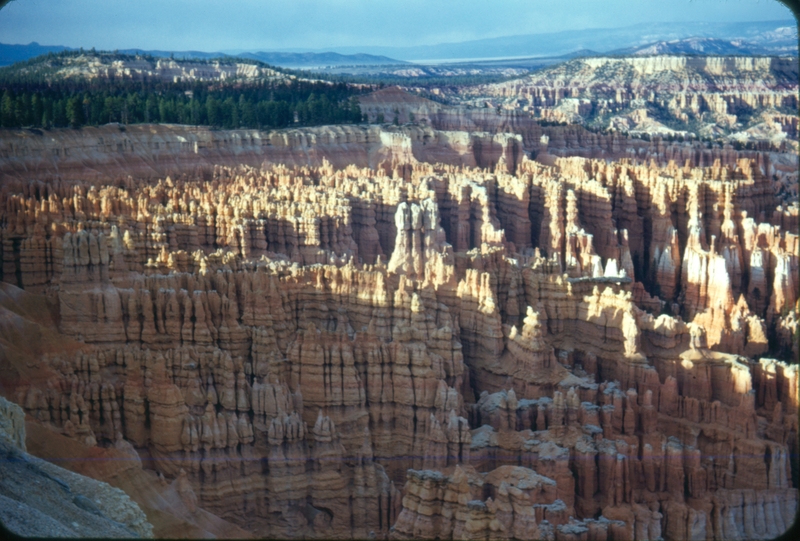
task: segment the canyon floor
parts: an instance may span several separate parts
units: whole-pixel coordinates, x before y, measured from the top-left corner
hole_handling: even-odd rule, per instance
[[[91,535],[110,520],[123,536],[411,539],[698,540],[774,538],[796,520],[798,480],[798,278],[797,119],[776,111],[768,122],[779,138],[748,148],[591,132],[579,125],[543,125],[524,111],[444,105],[391,87],[360,97],[363,112],[399,123],[271,130],[219,130],[179,125],[110,125],[78,129],[0,130],[0,392],[12,426],[0,452],[55,462],[67,483],[101,482],[129,511],[87,510],[65,496],[73,535]],[[554,99],[532,85],[498,85],[480,92]],[[768,99],[728,89],[731,104]],[[769,102],[777,107],[796,102],[797,86]],[[64,489],[42,475],[50,494]],[[1,467],[0,488],[12,471]]]

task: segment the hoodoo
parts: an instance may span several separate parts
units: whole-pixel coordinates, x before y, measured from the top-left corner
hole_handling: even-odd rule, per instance
[[[548,34],[511,35],[518,21],[503,14],[502,30],[448,27],[461,16],[436,15],[443,36],[509,32],[508,36],[426,47],[374,47],[374,54],[85,50],[53,52],[0,69],[0,525],[19,536],[427,540],[597,541],[768,539],[784,534],[797,520],[799,467],[800,207],[798,206],[798,71],[795,27],[783,22],[669,23]],[[423,14],[370,3],[368,22],[357,37],[390,44],[399,27],[409,40],[423,30]],[[225,29],[242,8],[232,2],[212,25],[198,12],[161,4],[138,35],[189,39],[174,29],[154,31],[171,16],[199,28]],[[346,44],[349,24],[367,19],[321,1],[303,17],[337,29]],[[246,23],[278,41],[273,5],[248,7]],[[2,56],[58,48],[0,44]],[[312,72],[259,61],[266,58],[299,62]],[[10,3],[4,14],[24,13],[25,2]],[[582,19],[602,22],[592,2]]]
[[[769,356],[790,356],[796,347],[797,206],[782,206],[755,158],[704,167],[569,157],[545,166],[509,149],[515,138],[423,129],[370,127],[358,138],[345,131],[251,132],[251,141],[290,141],[283,146],[253,145],[240,159],[264,165],[204,165],[216,158],[239,159],[225,147],[201,150],[191,168],[181,160],[194,149],[155,150],[141,129],[123,133],[134,150],[94,147],[95,177],[85,181],[70,145],[87,150],[111,129],[49,132],[46,139],[4,134],[2,232],[5,393],[23,407],[38,436],[65,438],[76,457],[124,449],[137,459],[138,477],[151,471],[172,483],[185,504],[258,535],[326,537],[459,538],[467,531],[512,538],[602,538],[768,537],[793,520],[797,499],[790,458],[796,453],[797,368]],[[124,178],[121,162],[149,164],[150,176]],[[319,163],[273,163],[314,149]],[[68,148],[63,157],[44,159],[39,147]],[[206,136],[169,127],[161,138]],[[160,506],[134,491],[145,513]],[[85,472],[108,482],[114,475],[100,470]],[[173,524],[152,519],[158,535]],[[136,482],[118,480],[124,490]]]

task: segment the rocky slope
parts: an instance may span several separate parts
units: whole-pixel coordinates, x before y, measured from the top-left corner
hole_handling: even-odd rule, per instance
[[[541,135],[567,140],[557,149],[570,155],[583,155],[591,151],[598,155],[586,156],[615,159],[630,157],[641,159],[644,152],[647,160],[654,159],[665,163],[672,157],[661,152],[653,152],[653,147],[667,147],[675,149],[691,148],[693,152],[723,148],[719,141],[713,144],[691,138],[689,134],[701,137],[731,133],[730,141],[749,142],[751,151],[740,155],[754,158],[753,149],[796,153],[797,117],[768,107],[752,117],[755,123],[744,131],[732,132],[736,124],[729,125],[727,131],[708,128],[695,133],[684,127],[685,139],[676,141],[676,131],[664,127],[645,106],[628,110],[624,115],[608,119],[616,128],[610,131],[589,131],[579,124],[553,125],[536,116],[527,106],[499,106],[482,100],[478,105],[447,105],[421,97],[412,89],[404,90],[398,87],[390,87],[359,97],[361,108],[372,122],[376,122],[381,114],[385,122],[392,122],[396,117],[399,124],[412,123],[426,124],[440,130],[485,131],[495,133],[514,133],[522,135],[526,150],[539,150]],[[571,100],[559,101],[559,106],[589,112],[593,111],[592,99]],[[641,124],[652,127],[653,138],[630,138],[624,133]],[[568,116],[553,119],[558,121],[583,120]],[[694,159],[690,165],[704,165]],[[725,144],[724,149],[734,150],[730,145]]]
[[[595,57],[575,59],[537,72],[525,78],[448,92],[451,98],[478,106],[490,105],[523,112],[544,120],[573,123],[589,123],[598,127],[636,133],[711,136],[727,135],[758,124],[760,113],[795,116],[798,102],[798,58],[784,57],[656,55],[643,57]],[[778,143],[787,138],[796,141],[796,128],[778,129],[766,139]]]
[[[40,456],[138,456],[134,474],[94,470],[117,480],[153,509],[164,499],[204,511],[260,536],[346,538],[686,539],[769,538],[787,529],[797,509],[797,366],[786,362],[797,355],[798,210],[776,187],[766,154],[730,155],[699,167],[690,160],[612,161],[547,153],[541,163],[527,158],[524,135],[436,130],[427,126],[375,128],[289,130],[263,133],[216,132],[204,152],[193,153],[200,131],[151,128],[161,138],[188,143],[166,150],[148,144],[148,128],[111,133],[86,130],[2,138],[2,278],[6,283],[1,390],[30,414]],[[134,475],[164,477],[162,493],[129,479]],[[133,142],[134,151],[118,150],[117,136]],[[82,149],[55,155],[46,148]]]
[[[120,434],[111,441],[99,441],[81,427],[66,434],[50,425],[42,423],[28,415],[23,418],[23,411],[12,404],[9,411],[19,411],[9,417],[14,420],[7,432],[17,434],[13,441],[23,442],[32,461],[43,468],[50,468],[59,479],[95,479],[103,483],[80,482],[90,490],[84,494],[93,499],[92,490],[108,495],[112,501],[120,499],[109,486],[122,490],[144,512],[152,535],[156,537],[188,538],[248,538],[252,535],[198,506],[193,490],[180,477],[169,483],[152,469],[144,469],[142,459]],[[81,344],[58,332],[56,321],[58,313],[47,298],[21,290],[7,283],[0,283],[0,321],[2,325],[0,349],[3,382],[14,381],[21,376],[33,382],[45,381],[53,375],[49,367],[38,362],[41,358],[56,353],[72,355],[81,350]],[[37,461],[34,457],[43,458],[55,464]],[[90,535],[104,537],[102,530]],[[63,508],[58,499],[50,503]]]
[[[29,454],[26,448],[25,414],[19,406],[0,397],[0,451],[3,462],[0,480],[0,522],[12,533],[26,537],[101,537],[122,538],[153,537],[153,528],[139,507],[122,491],[107,484],[69,471]]]
[[[795,143],[782,137],[777,145],[770,141],[771,134],[784,131],[796,137],[797,116],[763,114],[764,122],[751,129],[734,134],[733,139],[752,143],[750,149],[737,150],[729,143],[708,143],[695,140],[675,141],[656,135],[649,140],[628,137],[619,132],[595,133],[575,124],[550,126],[544,125],[530,113],[522,110],[445,105],[424,98],[396,87],[391,87],[360,97],[361,108],[372,122],[382,115],[385,121],[392,121],[396,115],[400,124],[412,122],[439,130],[472,132],[479,131],[493,134],[512,133],[520,136],[523,150],[539,162],[552,165],[555,158],[576,156],[606,160],[630,160],[634,163],[656,163],[664,167],[671,162],[692,167],[709,167],[718,162],[722,165],[734,167],[740,159],[754,160],[763,173],[773,178],[775,189],[786,203],[797,198],[799,160]],[[646,113],[639,116],[644,123],[649,121]]]

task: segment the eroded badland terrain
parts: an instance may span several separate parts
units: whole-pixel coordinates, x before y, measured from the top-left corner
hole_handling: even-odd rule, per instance
[[[37,130],[0,130],[0,216],[2,251],[0,306],[0,393],[25,410],[13,412],[18,449],[123,490],[146,516],[101,511],[136,535],[298,538],[639,540],[772,538],[791,526],[797,510],[798,347],[797,60],[769,65],[707,61],[719,83],[660,90],[659,81],[680,60],[654,58],[594,64],[652,74],[637,85],[603,89],[563,67],[558,79],[524,79],[462,90],[450,106],[390,87],[359,97],[364,114],[400,125],[369,124],[260,131],[149,124]],[[636,131],[657,109],[677,119],[747,131],[748,148],[702,141],[634,138],[578,125],[547,125],[541,119],[576,122],[583,113]],[[763,73],[793,72],[793,86]],[[76,519],[74,534],[95,532]]]

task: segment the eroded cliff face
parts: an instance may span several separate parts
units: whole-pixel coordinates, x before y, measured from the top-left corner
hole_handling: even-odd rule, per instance
[[[354,165],[373,168],[384,167],[390,171],[398,164],[412,164],[418,161],[493,168],[501,156],[514,165],[521,159],[521,137],[502,133],[471,133],[435,130],[425,126],[384,127],[374,126],[340,126],[264,131],[246,129],[226,131],[179,125],[125,125],[109,124],[101,127],[85,127],[80,129],[22,130],[0,130],[0,173],[3,183],[15,178],[26,182],[30,180],[115,180],[121,178],[163,178],[170,175],[206,170],[217,165],[249,165],[257,167],[266,162],[289,166],[318,166],[329,163],[338,168]]]
[[[797,507],[797,366],[784,362],[797,354],[797,206],[784,204],[755,158],[705,167],[554,157],[545,165],[520,154],[521,136],[437,131],[428,127],[378,128],[338,130],[312,129],[275,132],[263,140],[317,140],[233,153],[220,142],[221,165],[179,161],[172,174],[113,179],[111,163],[120,153],[94,150],[100,174],[81,181],[77,157],[3,159],[2,276],[9,298],[49,299],[52,308],[36,326],[9,327],[2,387],[41,427],[48,427],[78,449],[124,448],[174,486],[182,504],[225,519],[255,534],[281,537],[599,539],[769,538],[788,528]],[[37,172],[57,168],[63,178],[37,182]],[[212,140],[233,141],[239,132],[217,132]],[[25,174],[21,163],[43,163]],[[24,339],[35,330],[44,340]]]
[[[798,65],[795,57],[733,57],[656,55],[645,57],[605,57],[579,58],[537,72],[526,77],[505,82],[443,91],[448,97],[468,104],[509,110],[551,121],[579,124],[590,121],[602,127],[639,133],[685,135],[690,131],[700,130],[695,135],[715,136],[733,134],[741,141],[770,140],[777,144],[787,140],[797,141]],[[690,130],[690,120],[700,127]]]
[[[766,112],[762,115],[769,126],[762,131],[760,127],[748,136],[751,148],[747,150],[737,150],[729,143],[711,144],[695,140],[675,141],[666,140],[667,132],[655,132],[651,140],[627,137],[621,133],[632,128],[619,125],[616,132],[592,132],[578,124],[548,126],[541,123],[542,114],[527,107],[475,107],[463,105],[446,105],[426,99],[396,87],[390,87],[359,97],[361,108],[372,122],[381,114],[388,123],[397,116],[399,123],[415,122],[421,125],[447,131],[486,132],[490,134],[514,133],[521,138],[521,149],[537,161],[550,165],[559,157],[578,157],[617,161],[625,159],[644,164],[654,162],[664,167],[672,161],[681,166],[706,168],[716,164],[734,167],[740,159],[753,160],[763,174],[772,177],[774,189],[787,201],[797,199],[798,171],[799,165],[796,147],[796,116]],[[647,93],[652,98],[665,95],[665,89],[655,87]],[[785,137],[774,138],[775,132],[786,129]],[[596,82],[600,88],[607,89],[608,84]],[[796,83],[791,95],[796,100]],[[552,91],[553,82],[548,82],[546,86]],[[502,84],[507,85],[524,83],[517,81]],[[565,117],[554,119],[560,121],[570,120]],[[493,164],[478,164],[484,167]]]

